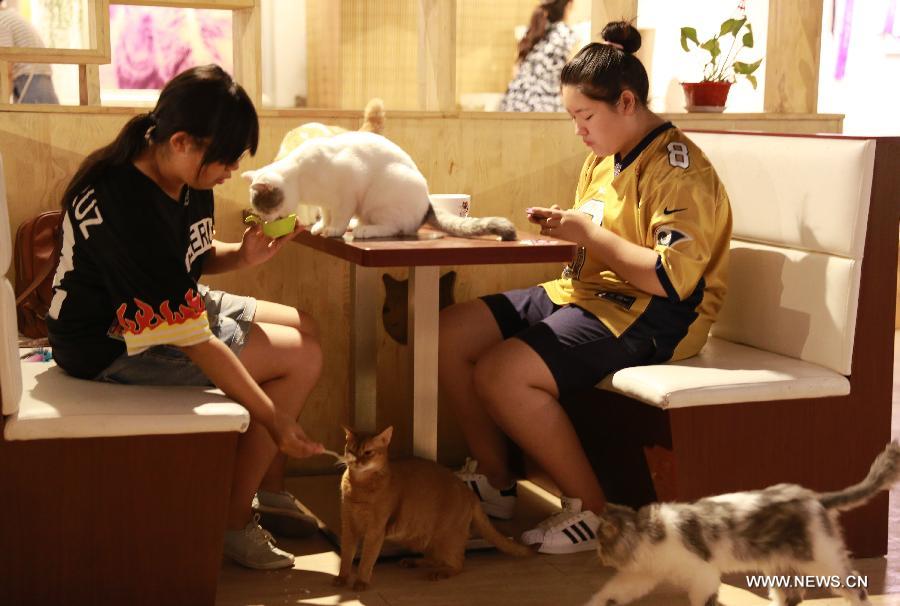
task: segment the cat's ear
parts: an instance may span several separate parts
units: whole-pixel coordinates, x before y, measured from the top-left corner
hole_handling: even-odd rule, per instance
[[[598,533],[607,540],[614,539],[620,532],[619,527],[601,516],[598,529]]]
[[[379,446],[386,446],[390,443],[394,427],[390,426],[379,434],[372,441]]]
[[[345,438],[348,439],[354,434],[353,430],[345,425],[341,424],[341,426],[345,433]]]
[[[257,171],[253,170],[249,170],[242,173],[241,177],[251,182],[252,182],[255,177],[257,173]]]
[[[274,186],[268,183],[262,182],[255,182],[251,184],[250,189],[255,192],[264,193],[269,193],[274,190]]]

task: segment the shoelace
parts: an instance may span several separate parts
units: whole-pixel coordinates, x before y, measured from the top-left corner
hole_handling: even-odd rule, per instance
[[[575,505],[573,501],[564,497],[562,503],[563,509],[559,512],[538,523],[537,528],[542,530],[557,529],[564,527],[568,525],[568,521],[582,513],[580,507],[578,512],[572,509]]]
[[[475,479],[476,476],[481,475],[476,473],[478,461],[467,457],[464,464],[456,474],[459,478],[464,480]]]
[[[254,525],[247,533],[248,536],[254,543],[262,545],[271,542],[273,546],[277,542],[270,533],[259,525],[259,514],[255,514],[253,519]]]

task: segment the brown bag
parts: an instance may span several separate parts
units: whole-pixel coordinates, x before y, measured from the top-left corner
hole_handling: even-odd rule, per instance
[[[16,273],[15,286],[18,329],[21,334],[33,338],[47,337],[48,332],[45,319],[51,303],[54,272],[60,256],[62,229],[62,211],[56,210],[42,213],[20,225],[16,233],[15,244],[15,263]]]

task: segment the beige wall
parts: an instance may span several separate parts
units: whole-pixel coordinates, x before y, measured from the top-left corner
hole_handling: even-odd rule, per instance
[[[389,109],[385,134],[409,152],[429,181],[431,191],[471,193],[473,215],[509,215],[522,230],[533,230],[524,219],[523,209],[530,204],[571,203],[578,172],[586,153],[565,115],[530,114],[393,112]],[[349,264],[292,244],[265,266],[209,279],[213,286],[299,307],[315,316],[321,327],[325,357],[325,374],[311,397],[301,421],[310,434],[333,449],[342,443],[340,423],[349,421]],[[87,153],[111,140],[134,111],[122,109],[66,108],[28,111],[13,108],[0,112],[0,148],[6,173],[12,229],[38,212],[55,207],[66,182]],[[407,349],[396,344],[379,327],[379,425],[395,424],[397,453],[411,451],[411,433]],[[481,266],[457,268],[456,300],[466,300],[485,293],[532,284],[559,272],[558,263],[541,266]],[[257,168],[273,158],[284,132],[306,121],[320,121],[355,129],[359,121],[359,112],[315,111],[262,111],[260,153],[243,164],[242,169]],[[721,124],[735,128],[805,132],[839,131],[839,118],[792,120],[787,117],[731,116],[724,122],[718,117],[683,114],[674,118],[683,127],[722,128]],[[246,185],[236,178],[217,188],[217,237],[230,242],[238,239],[242,231],[241,212],[247,205]],[[465,454],[462,442],[446,410],[441,410],[441,460],[456,462]],[[404,269],[389,270],[395,278],[406,278]]]

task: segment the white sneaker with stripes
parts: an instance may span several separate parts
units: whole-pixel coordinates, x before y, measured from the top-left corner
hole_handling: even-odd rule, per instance
[[[582,501],[576,498],[561,497],[562,510],[538,524],[536,528],[525,531],[521,536],[522,542],[528,545],[539,545],[538,551],[542,553],[555,554],[565,554],[597,549],[596,531],[599,525],[599,518],[590,510],[582,511]]]
[[[489,517],[506,520],[512,519],[517,499],[517,494],[515,482],[510,488],[498,490],[489,483],[485,475],[476,473],[477,461],[467,457],[465,464],[456,474],[478,497],[484,511]]]

